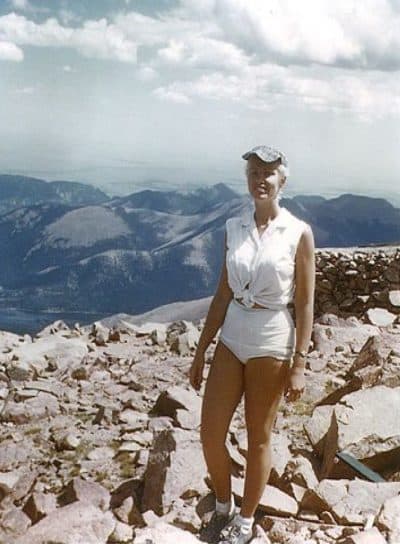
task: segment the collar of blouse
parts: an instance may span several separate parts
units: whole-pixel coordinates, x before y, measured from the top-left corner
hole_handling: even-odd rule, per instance
[[[285,208],[281,207],[280,212],[276,218],[269,224],[267,228],[270,229],[270,227],[281,229],[287,228],[288,224],[289,216],[289,212]],[[243,227],[249,227],[253,228],[256,227],[256,222],[254,216],[255,210],[251,210],[243,214],[242,218],[241,223]]]

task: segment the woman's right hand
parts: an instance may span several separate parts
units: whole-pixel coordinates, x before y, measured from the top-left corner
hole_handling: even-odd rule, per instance
[[[194,389],[199,390],[203,379],[203,371],[205,363],[205,354],[200,352],[196,352],[191,367],[189,371],[189,377],[190,383]]]

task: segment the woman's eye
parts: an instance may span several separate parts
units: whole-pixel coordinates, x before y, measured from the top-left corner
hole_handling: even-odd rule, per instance
[[[275,172],[260,172],[252,170],[250,172],[251,177],[252,176],[262,176],[264,178],[270,177]]]

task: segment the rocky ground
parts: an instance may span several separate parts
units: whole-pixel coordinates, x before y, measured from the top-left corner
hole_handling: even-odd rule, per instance
[[[69,328],[62,322],[55,322],[33,337],[0,332],[0,544],[93,544],[114,543],[163,544],[199,542],[200,525],[208,519],[215,503],[199,440],[200,407],[205,384],[199,394],[190,388],[187,375],[203,322],[150,323],[138,326],[122,319],[110,329],[98,322],[90,327]],[[307,360],[307,388],[302,398],[293,404],[282,402],[273,436],[273,471],[257,510],[254,543],[293,544],[400,544],[400,316],[385,327],[370,311],[368,324],[353,317],[339,318],[332,314],[323,314],[314,325],[312,344]],[[241,500],[247,449],[242,402],[233,419],[227,444],[232,458],[233,489],[238,506]],[[334,456],[337,451],[346,451],[382,476],[382,482],[369,482]],[[211,362],[215,343],[209,349],[208,355]]]

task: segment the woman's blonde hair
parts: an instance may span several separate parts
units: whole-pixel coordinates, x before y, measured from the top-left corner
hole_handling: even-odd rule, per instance
[[[286,166],[282,164],[280,164],[277,169],[278,171],[285,180],[289,177],[290,174],[289,167]],[[247,176],[248,173],[248,161],[246,161],[245,168],[245,172]]]

